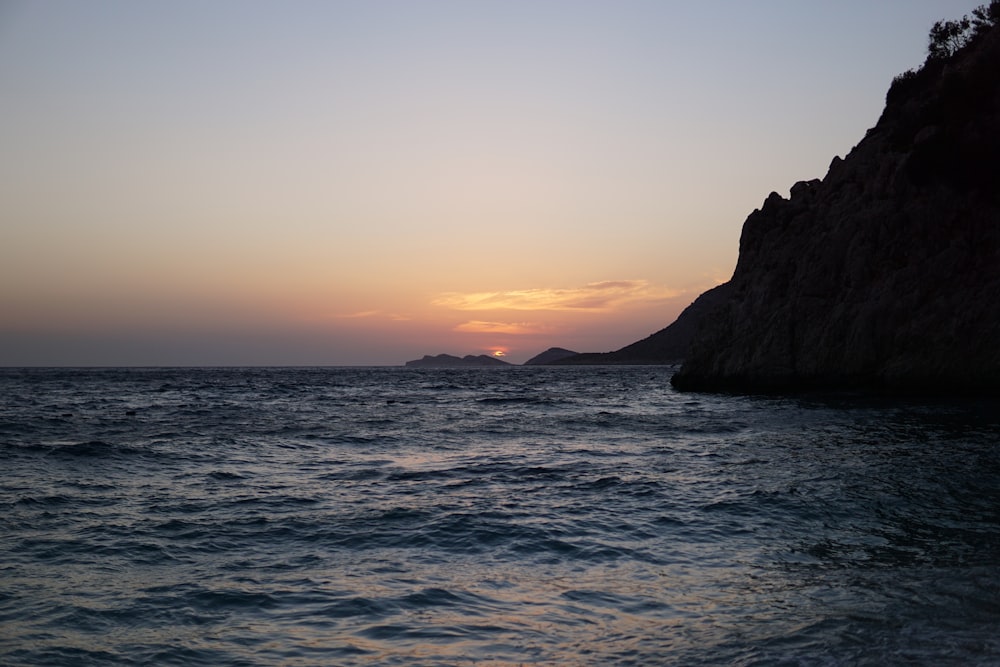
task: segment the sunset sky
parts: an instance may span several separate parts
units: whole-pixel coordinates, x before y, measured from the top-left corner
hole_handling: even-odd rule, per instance
[[[712,2],[661,0],[458,0],[200,1],[4,1],[0,11],[0,365],[394,365],[428,354],[505,354],[517,364],[553,345],[586,352],[615,350],[664,327],[701,292],[731,277],[742,223],[772,190],[786,195],[794,182],[823,176],[833,156],[844,156],[876,121],[893,75],[922,64],[930,24],[969,12],[979,2],[952,0],[716,0]]]

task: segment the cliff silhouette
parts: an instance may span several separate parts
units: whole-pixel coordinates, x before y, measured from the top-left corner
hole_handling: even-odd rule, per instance
[[[774,192],[744,222],[737,265],[721,301],[698,318],[684,364],[671,381],[681,390],[790,391],[817,389],[871,389],[892,392],[1000,392],[1000,26],[1000,1],[978,9],[975,21],[937,23],[931,33],[930,57],[921,69],[898,76],[887,93],[885,109],[877,123],[844,159],[834,158],[824,179],[795,183],[787,200]]]

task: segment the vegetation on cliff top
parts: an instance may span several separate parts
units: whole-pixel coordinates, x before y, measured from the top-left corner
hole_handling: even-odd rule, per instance
[[[929,34],[928,59],[930,61],[948,58],[1000,21],[1000,0],[994,0],[988,5],[982,5],[973,10],[971,19],[967,14],[960,19],[951,21],[938,21],[932,27]]]
[[[920,68],[907,70],[895,77],[886,95],[886,103],[890,104],[903,98],[917,85],[917,80],[930,76],[960,51],[980,38],[992,28],[1000,23],[1000,0],[993,0],[987,5],[981,5],[973,10],[971,18],[964,14],[960,19],[937,21],[931,28],[928,35],[928,52],[926,60]]]

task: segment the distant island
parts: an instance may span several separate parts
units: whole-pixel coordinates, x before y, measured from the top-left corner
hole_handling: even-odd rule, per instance
[[[434,356],[426,355],[418,360],[407,361],[404,367],[419,368],[440,368],[463,367],[501,367],[514,365],[495,357],[487,355],[468,355],[461,357],[445,354],[439,354]]]

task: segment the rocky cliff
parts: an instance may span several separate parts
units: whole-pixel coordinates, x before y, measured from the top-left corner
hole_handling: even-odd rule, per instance
[[[995,392],[1000,390],[1000,29],[995,25],[947,59],[929,60],[921,70],[898,77],[887,94],[886,107],[877,124],[844,159],[834,159],[825,178],[793,185],[788,200],[773,192],[744,222],[738,263],[723,302],[705,315],[685,362],[672,381],[677,388],[695,390],[782,391],[821,388],[868,388],[893,392]]]

